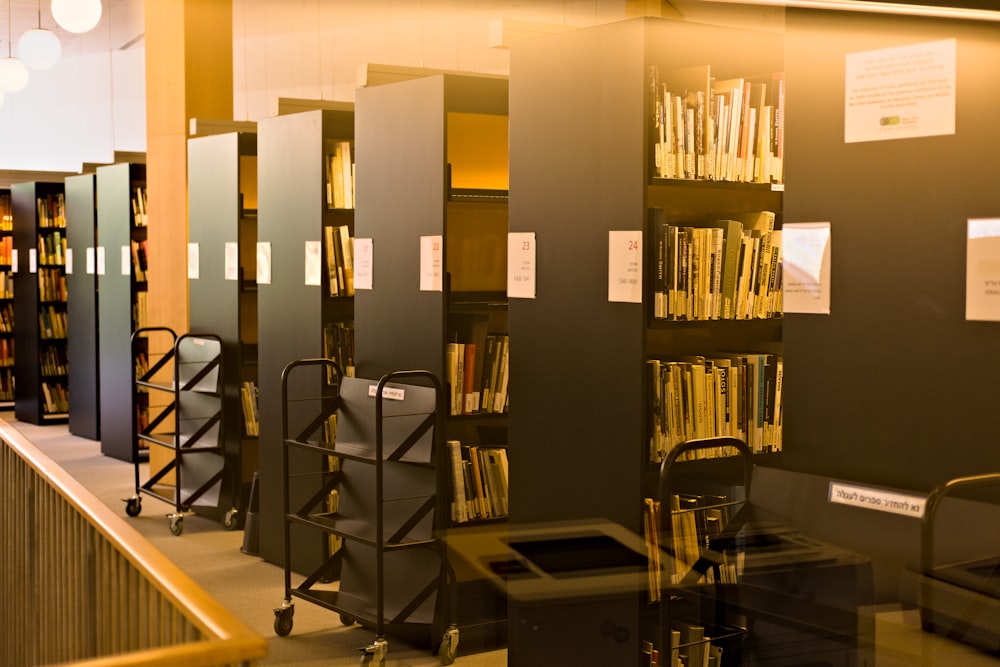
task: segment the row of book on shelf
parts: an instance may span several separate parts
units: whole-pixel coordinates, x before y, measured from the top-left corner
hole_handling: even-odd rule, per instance
[[[259,436],[259,420],[258,397],[258,390],[254,381],[242,381],[240,390],[242,409],[244,420],[244,433],[249,437],[255,437]]]
[[[756,77],[716,78],[708,65],[679,69],[664,69],[653,65],[649,71],[650,95],[652,102],[654,163],[656,176],[660,178],[769,183],[783,183],[784,131],[784,74],[779,72]]]
[[[328,292],[331,297],[349,297],[354,295],[354,277],[353,244],[348,225],[333,225],[324,227],[324,236],[329,287]]]
[[[671,320],[766,319],[780,316],[782,311],[782,274],[781,229],[775,229],[775,214],[769,210],[726,219],[695,223],[676,224],[666,221],[662,209],[650,209],[650,222],[654,239],[653,318]]]
[[[134,329],[138,329],[146,326],[148,309],[148,294],[144,291],[137,291],[132,306],[132,313]]]
[[[354,360],[354,326],[353,321],[341,321],[339,322],[331,322],[324,325],[323,334],[323,351],[324,357],[334,361],[346,377],[353,377],[355,365]],[[333,372],[331,368],[326,379],[328,383],[334,382]]]
[[[0,370],[0,400],[5,402],[14,400],[15,384],[15,377],[13,372],[10,368],[4,370]]]
[[[39,227],[44,228],[66,228],[65,203],[65,199],[63,193],[57,193],[36,198],[36,203],[38,222]]]
[[[65,274],[62,269],[38,267],[38,275],[39,295],[41,301],[67,301],[67,287]]]
[[[754,453],[776,452],[782,450],[782,397],[783,361],[780,355],[760,353],[696,356],[675,360],[651,359],[647,361],[651,409],[650,461],[661,462],[673,448],[691,439],[721,436],[733,436],[743,440]],[[705,459],[732,454],[703,449],[685,454]]]
[[[457,440],[449,440],[447,444],[451,463],[451,520],[456,523],[503,518],[508,515],[508,462],[506,448],[463,444]]]
[[[1,237],[0,238],[0,264],[7,266],[11,266],[13,253],[13,235],[6,235]]]
[[[137,227],[145,227],[148,225],[147,202],[147,193],[146,188],[140,186],[135,188],[131,196],[131,202],[133,213],[133,224]]]
[[[147,280],[148,261],[147,256],[147,242],[145,239],[141,240],[133,240],[130,241],[132,264],[132,272],[136,281],[143,282]]]
[[[41,352],[40,361],[42,375],[49,376],[67,375],[69,371],[69,366],[65,351],[62,346],[50,346],[45,347]]]
[[[484,340],[485,350],[480,350],[480,343],[447,343],[445,356],[446,380],[450,394],[450,415],[493,413],[506,413],[508,408],[509,360],[509,338],[507,334],[487,333]]]
[[[63,383],[55,382],[42,382],[41,386],[44,400],[43,411],[46,414],[67,413],[69,408],[68,389]]]
[[[14,348],[15,340],[12,338],[8,338],[0,338],[0,367],[13,367],[15,362],[14,359]]]
[[[61,266],[65,265],[67,241],[58,229],[57,229],[48,234],[42,234],[38,235],[37,256],[38,265],[54,265]]]
[[[68,327],[67,326],[67,313],[63,310],[58,310],[52,305],[39,308],[39,322],[41,338],[45,340],[63,339],[67,338]]]
[[[0,306],[0,333],[12,333],[14,330],[14,318],[13,303],[8,302]]]
[[[350,141],[337,141],[325,159],[327,205],[329,208],[342,209],[353,209],[355,199],[354,195],[355,167],[352,157],[352,147]]]

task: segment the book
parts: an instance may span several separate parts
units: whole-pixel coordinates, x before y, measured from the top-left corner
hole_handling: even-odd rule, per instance
[[[462,459],[461,442],[457,440],[448,440],[447,444],[449,451],[451,466],[452,492],[452,520],[458,523],[463,523],[469,521],[469,515]]]
[[[342,225],[338,227],[340,247],[341,251],[340,254],[342,265],[342,272],[344,283],[344,296],[350,297],[354,295],[354,271],[353,248],[353,240],[350,235],[350,231],[348,225]]]

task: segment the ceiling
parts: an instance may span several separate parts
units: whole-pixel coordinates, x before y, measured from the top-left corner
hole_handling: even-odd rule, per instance
[[[6,55],[8,47],[8,35],[13,55],[17,56],[17,40],[23,32],[40,26],[53,32],[59,37],[64,53],[91,53],[113,49],[127,48],[143,37],[143,0],[102,0],[103,10],[100,24],[92,31],[84,35],[69,33],[58,26],[52,16],[50,9],[51,0],[0,0],[0,55]]]

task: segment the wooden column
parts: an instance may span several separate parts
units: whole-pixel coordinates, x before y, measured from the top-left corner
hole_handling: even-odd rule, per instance
[[[232,0],[148,0],[145,4],[148,211],[149,279],[148,326],[169,326],[180,334],[188,331],[187,260],[187,172],[186,153],[189,121],[193,118],[231,118],[233,106],[232,53]]]

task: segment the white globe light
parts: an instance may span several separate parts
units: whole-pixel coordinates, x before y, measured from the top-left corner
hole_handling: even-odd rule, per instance
[[[18,44],[19,59],[32,69],[45,70],[52,68],[58,61],[61,55],[61,44],[58,38],[53,32],[46,29],[39,28],[26,31],[20,38]]]
[[[29,73],[27,68],[24,63],[15,58],[9,57],[0,58],[0,91],[8,93],[13,93],[21,91],[28,84]]]
[[[78,33],[84,33],[94,28],[100,20],[102,12],[101,0],[51,0],[51,12],[58,25],[69,32]]]

